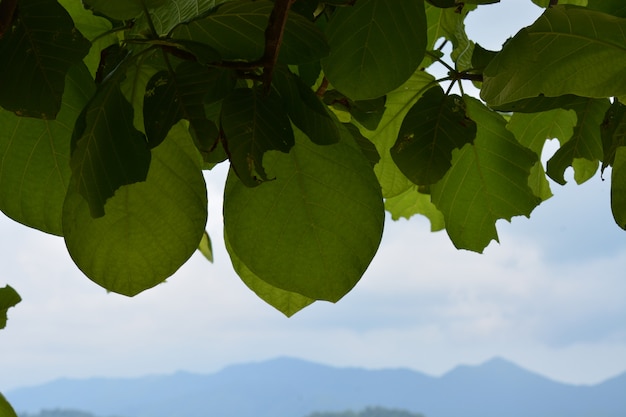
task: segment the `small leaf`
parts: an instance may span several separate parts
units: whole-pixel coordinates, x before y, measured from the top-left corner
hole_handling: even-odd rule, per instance
[[[420,185],[433,184],[443,177],[451,165],[452,151],[472,142],[476,135],[476,123],[467,117],[464,103],[462,98],[456,95],[445,95],[441,87],[437,86],[427,91],[409,111],[405,117],[394,145],[391,149],[391,155],[398,168],[414,183]]]
[[[615,155],[615,159],[613,165],[611,180],[611,206],[613,215],[616,222],[622,229],[626,230],[626,147],[622,146],[617,149]]]
[[[72,129],[80,111],[89,100],[95,89],[89,73],[84,65],[78,65],[69,69],[61,107],[56,120],[48,120],[19,117],[8,111],[0,109],[0,209],[8,216],[25,225],[56,235],[62,235],[62,209],[71,174],[70,164],[70,138],[72,134]]]
[[[0,392],[0,415],[3,417],[18,417],[14,410],[2,394]]]
[[[351,6],[336,9],[326,29],[326,33],[330,47],[330,55],[322,60],[322,66],[325,74],[333,86],[353,100],[366,100],[380,97],[397,88],[410,78],[424,57],[427,39],[426,26],[426,18],[423,0],[359,0]]]
[[[315,302],[315,300],[301,295],[295,292],[287,291],[271,285],[261,279],[256,275],[239,259],[230,246],[227,236],[224,236],[226,248],[230,256],[233,267],[246,286],[252,290],[260,298],[287,316],[290,317],[307,306]]]
[[[423,193],[419,191],[419,187],[413,186],[400,195],[385,200],[385,208],[391,215],[393,220],[398,220],[402,217],[409,220],[413,215],[418,214],[424,215],[430,222],[432,232],[443,230],[445,226],[444,216],[431,201],[431,196]]]
[[[611,97],[626,94],[626,79],[623,75],[626,70],[626,20],[576,6],[560,5],[546,9],[541,17],[531,26],[523,29],[511,40],[504,47],[484,71],[484,79],[481,97],[491,106],[497,106],[527,98],[542,95],[553,97],[569,94],[595,98]]]
[[[264,181],[268,180],[263,164],[263,154],[270,150],[277,150],[283,152],[289,152],[294,143],[294,137],[290,122],[279,96],[274,91],[267,96],[260,88],[250,89],[236,89],[222,102],[222,113],[221,120],[225,143],[225,147],[233,168],[241,180],[248,186],[255,186]]]
[[[580,184],[593,176],[597,170],[599,161],[603,156],[603,148],[600,128],[603,122],[605,114],[610,105],[608,99],[583,99],[578,103],[569,107],[576,111],[578,122],[570,139],[565,142],[547,163],[547,174],[555,181],[560,184],[565,184],[564,173],[569,166],[575,166],[575,181]],[[578,159],[586,159],[587,163],[580,161],[577,166],[574,162]],[[593,170],[588,164],[594,165]]]
[[[205,231],[202,236],[198,249],[209,262],[213,263],[214,261],[213,251],[212,246],[211,240],[209,234]]]
[[[72,188],[68,191],[63,214],[63,228],[67,248],[76,265],[93,281],[110,291],[129,296],[133,296],[162,282],[176,271],[198,248],[206,225],[207,211],[206,187],[201,171],[201,158],[194,146],[185,122],[181,122],[173,127],[167,139],[159,146],[152,150],[152,160],[146,181],[120,187],[106,203],[104,216],[94,219],[90,214],[90,209],[83,197]]]
[[[7,285],[0,289],[0,329],[4,329],[6,327],[7,319],[7,313],[8,309],[16,305],[21,301],[21,297],[11,286]],[[0,403],[0,410],[2,409]],[[4,416],[4,414],[0,414],[0,415]]]
[[[226,2],[210,13],[180,25],[173,32],[174,38],[187,39],[206,44],[215,49],[225,60],[241,60],[254,61],[259,59],[263,56],[265,47],[265,31],[274,3],[264,0],[260,0],[252,2],[235,0]],[[302,16],[292,12],[288,17],[279,54],[278,61],[285,64],[298,64],[317,61],[328,54],[328,46],[323,35],[312,22]]]
[[[54,0],[21,0],[10,30],[0,38],[0,74],[0,106],[19,115],[47,119],[54,119],[60,110],[66,75],[71,66],[80,62],[88,53],[90,44],[75,27],[71,18],[65,9]]]
[[[308,298],[337,301],[357,283],[370,263],[380,243],[384,220],[384,211],[379,185],[368,162],[344,130],[341,142],[333,145],[321,146],[311,143],[302,132],[296,130],[297,143],[288,155],[269,151],[264,162],[267,170],[277,179],[255,188],[246,187],[231,171],[226,184],[224,199],[224,229],[233,253],[258,278],[279,289],[300,294]]]
[[[150,163],[150,151],[144,135],[133,126],[133,108],[123,95],[116,79],[111,79],[102,84],[92,99],[83,110],[77,121],[72,139],[73,150],[70,164],[75,185],[88,203],[93,218],[103,216],[105,203],[120,186],[145,180]]]
[[[467,144],[459,151],[455,151],[451,168],[440,182],[431,186],[432,201],[444,215],[447,232],[456,247],[482,252],[491,240],[498,239],[495,223],[498,219],[510,219],[514,216],[522,215],[529,216],[531,212],[541,201],[533,192],[528,185],[530,170],[537,160],[536,154],[520,145],[506,128],[505,120],[498,114],[490,110],[477,100],[464,96],[469,116],[476,121],[478,131],[473,145]]]

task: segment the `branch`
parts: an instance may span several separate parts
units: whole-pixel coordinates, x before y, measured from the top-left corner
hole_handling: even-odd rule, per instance
[[[549,3],[548,7],[550,8],[554,6],[558,5],[558,0],[550,0]]]
[[[295,0],[276,0],[272,11],[269,18],[268,25],[265,32],[265,49],[264,54],[261,60],[264,68],[263,77],[263,83],[268,91],[270,87],[273,73],[278,57],[283,38],[284,31],[288,16],[289,9]]]

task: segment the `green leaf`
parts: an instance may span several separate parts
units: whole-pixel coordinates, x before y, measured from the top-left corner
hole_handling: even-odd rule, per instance
[[[397,196],[385,200],[385,208],[391,215],[393,220],[398,220],[402,218],[410,219],[413,215],[418,214],[424,215],[430,222],[432,232],[443,230],[445,226],[444,216],[431,201],[431,195],[420,192],[418,186],[414,186]]]
[[[547,139],[551,139],[558,138],[561,143],[564,143],[572,137],[575,125],[577,124],[577,117],[575,111],[562,109],[555,109],[543,112],[527,114],[523,113],[514,113],[511,117],[507,125],[507,129],[513,133],[520,144],[534,151],[539,159],[542,155],[544,146]],[[541,161],[537,161],[531,172],[529,184],[537,196],[545,200],[551,197],[552,195]]]
[[[432,201],[444,215],[447,232],[456,247],[482,252],[492,239],[498,240],[495,224],[500,219],[510,220],[513,216],[522,215],[529,216],[531,211],[542,201],[533,192],[528,185],[530,170],[537,160],[536,154],[520,145],[506,128],[506,123],[503,117],[487,108],[477,100],[464,96],[469,117],[476,122],[478,128],[476,138],[473,145],[466,145],[459,151],[454,151],[452,166],[442,180],[431,187]]]
[[[603,158],[603,148],[600,128],[603,122],[605,114],[610,105],[608,99],[586,99],[582,98],[579,102],[569,107],[576,111],[578,121],[571,138],[561,145],[559,149],[547,163],[547,174],[555,181],[560,184],[565,184],[564,173],[569,166],[573,166],[575,171],[575,180],[579,184],[591,178],[597,170],[599,161]],[[587,162],[582,161],[581,159],[587,160]]]
[[[626,146],[626,106],[618,101],[614,101],[606,114],[601,126],[601,134],[603,146],[602,171],[607,167],[613,165],[616,150],[622,146]]]
[[[249,89],[236,89],[222,102],[222,113],[221,120],[226,150],[233,168],[241,180],[248,186],[255,186],[268,179],[263,162],[263,154],[270,150],[278,150],[282,152],[289,152],[294,143],[294,137],[290,122],[279,96],[274,91],[267,96],[261,88]]]
[[[380,97],[395,89],[408,80],[418,67],[424,57],[427,39],[426,26],[426,18],[423,0],[359,0],[351,6],[336,9],[326,29],[326,33],[331,50],[330,55],[322,60],[323,71],[332,85],[353,100],[362,100]]]
[[[224,232],[231,245],[231,251],[258,278],[279,289],[300,294],[308,298],[337,301],[357,283],[370,263],[380,243],[384,220],[384,210],[379,185],[368,162],[347,132],[343,132],[341,141],[337,144],[324,146],[315,145],[306,139],[303,133],[296,130],[297,143],[288,155],[272,151],[266,155],[264,163],[267,169],[276,179],[255,188],[248,188],[230,172],[226,185],[224,199]]]
[[[340,139],[340,135],[338,121],[329,112],[327,108],[307,85],[297,76],[293,74],[286,68],[276,68],[273,79],[273,86],[281,97],[285,105],[289,116],[292,122],[301,130],[315,143],[322,145],[337,143]]]
[[[595,10],[610,14],[619,17],[626,18],[626,5],[623,0],[588,0],[587,9]]]
[[[209,262],[214,263],[214,257],[211,240],[209,234],[205,231],[202,236],[198,249]]]
[[[329,90],[324,95],[324,102],[329,105],[340,111],[349,112],[352,118],[367,129],[373,131],[377,129],[380,122],[386,109],[385,105],[386,99],[386,95],[375,99],[354,101],[337,90]]]
[[[70,164],[75,185],[88,203],[93,218],[103,216],[105,212],[104,207],[106,202],[120,186],[145,180],[150,163],[150,151],[144,135],[133,126],[133,109],[122,93],[116,79],[112,78],[100,86],[95,94],[78,118],[72,139],[73,149]]]
[[[484,80],[481,96],[490,106],[496,106],[526,98],[542,95],[550,97],[572,94],[588,97],[600,98],[626,94],[626,77],[623,76],[626,71],[626,20],[583,8],[572,6],[558,6],[547,9],[544,13],[533,25],[520,31],[513,39],[509,41],[484,71]]]
[[[622,146],[616,150],[611,179],[611,206],[613,215],[616,222],[622,229],[626,230],[626,147]]]
[[[431,75],[423,71],[417,71],[409,80],[397,89],[387,95],[386,110],[376,130],[372,132],[361,128],[362,134],[375,144],[381,159],[374,169],[383,191],[383,197],[388,198],[399,194],[410,188],[413,184],[399,169],[393,160],[389,151],[394,144],[405,116],[426,89],[434,80]]]
[[[391,155],[398,168],[414,183],[420,185],[433,184],[442,178],[451,166],[452,151],[472,142],[476,135],[476,123],[467,117],[465,106],[462,98],[456,95],[445,95],[440,85],[427,90],[423,95],[408,112],[403,122],[394,145],[391,149]]]
[[[75,27],[71,18],[65,9],[54,0],[21,0],[11,28],[0,40],[0,83],[0,106],[19,115],[47,119],[54,119],[60,110],[67,72],[72,65],[79,63],[89,50],[90,44]]]
[[[296,313],[316,301],[315,300],[291,291],[287,291],[271,285],[258,277],[240,260],[232,249],[226,235],[224,236],[226,248],[230,256],[233,267],[236,272],[245,284],[249,288],[260,298],[287,316],[290,317]]]
[[[265,0],[261,0],[252,2],[235,0],[225,3],[209,14],[202,16],[176,28],[173,32],[175,38],[189,39],[206,44],[217,50],[223,59],[255,61],[263,57],[265,46],[265,32],[270,14],[273,8],[273,3]],[[302,16],[295,13],[290,13],[287,21],[279,54],[278,61],[285,64],[298,64],[316,61],[328,54],[328,45],[323,35],[314,24]]]
[[[343,125],[348,131],[363,154],[373,168],[377,165],[381,158],[376,148],[376,147],[371,141],[361,134],[358,128],[352,124],[348,123]]]
[[[87,7],[97,12],[117,20],[129,20],[139,16],[143,13],[144,9],[143,10],[144,4],[147,9],[152,9],[163,5],[167,2],[174,2],[167,0],[84,0]],[[174,1],[178,2],[179,0]]]
[[[187,130],[186,123],[182,121],[173,127],[167,139],[159,146],[152,150],[152,162],[145,182],[122,186],[106,204],[104,217],[92,218],[87,202],[72,187],[67,194],[63,215],[63,228],[67,248],[76,265],[93,281],[110,291],[130,296],[135,295],[162,282],[176,271],[198,248],[203,234],[207,216],[206,186],[201,171],[202,161]]]
[[[16,305],[21,301],[21,297],[11,286],[7,285],[0,289],[0,329],[4,329],[6,327],[7,317],[7,313],[8,309]],[[0,403],[0,412],[2,409]],[[3,416],[5,414],[0,414]]]
[[[69,69],[61,108],[56,120],[47,120],[19,117],[8,111],[0,110],[0,188],[0,208],[6,215],[23,224],[56,235],[62,234],[62,209],[71,173],[69,164],[70,154],[70,139],[75,121],[81,109],[88,101],[94,90],[93,81],[84,65],[79,65]]]
[[[3,417],[18,417],[14,410],[2,394],[0,392],[0,415]]]
[[[173,1],[169,0],[155,9],[150,10],[150,16],[158,35],[164,35],[168,33],[179,24],[190,20],[207,12],[213,8],[219,3],[222,3],[226,0],[177,0]],[[145,19],[145,14],[142,18]]]
[[[582,6],[586,6],[588,1],[589,0],[559,0],[558,4],[570,4]],[[550,0],[532,0],[533,2],[534,3],[541,7],[545,8],[549,6],[550,4]],[[601,1],[605,1],[607,0],[603,0]]]

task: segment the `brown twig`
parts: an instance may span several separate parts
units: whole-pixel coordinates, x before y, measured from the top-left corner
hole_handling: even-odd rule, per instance
[[[558,0],[550,0],[549,3],[548,7],[550,7],[550,8],[555,6],[558,5]]]
[[[269,18],[268,25],[265,32],[265,48],[263,57],[261,60],[264,68],[263,73],[263,82],[267,92],[271,85],[273,72],[278,58],[290,7],[296,0],[276,0],[272,11]]]
[[[329,81],[325,76],[322,80],[322,81],[316,92],[316,95],[319,97],[323,97],[326,92],[329,85]]]

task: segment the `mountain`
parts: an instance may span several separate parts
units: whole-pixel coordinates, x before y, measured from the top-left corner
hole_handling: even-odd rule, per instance
[[[503,359],[497,358],[478,366],[460,366],[439,378],[405,369],[369,370],[354,368],[337,368],[290,358],[280,358],[264,362],[230,366],[217,373],[206,375],[179,372],[171,375],[121,379],[96,378],[80,380],[62,379],[38,386],[10,391],[6,395],[17,411],[36,412],[42,409],[63,408],[85,410],[100,416],[116,415],[127,417],[302,417],[315,412],[357,410],[372,406],[406,410],[432,417],[626,417],[626,373],[603,383],[592,386],[578,386],[559,383],[525,370]]]

